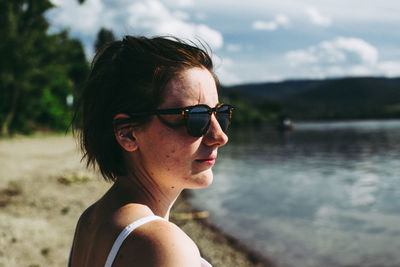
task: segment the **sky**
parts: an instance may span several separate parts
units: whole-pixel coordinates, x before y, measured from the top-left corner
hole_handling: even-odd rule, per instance
[[[400,1],[396,0],[237,0],[88,0],[80,6],[77,0],[51,0],[57,7],[50,10],[46,15],[50,21],[52,33],[69,28],[70,35],[82,41],[89,60],[93,57],[94,44],[98,32],[102,27],[112,30],[117,39],[121,39],[125,35],[141,35],[149,37],[160,35],[173,35],[186,40],[195,41],[199,40],[208,44],[211,49],[217,75],[223,85],[250,83],[272,82],[295,79],[318,79],[357,76],[369,76],[400,77]]]

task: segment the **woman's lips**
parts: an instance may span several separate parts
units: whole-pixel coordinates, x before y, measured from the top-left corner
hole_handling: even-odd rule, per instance
[[[196,162],[209,166],[211,166],[215,164],[215,160],[217,157],[216,153],[213,153],[213,154],[206,156],[203,158],[196,159]]]
[[[215,159],[211,159],[207,160],[203,159],[204,160],[197,160],[195,161],[201,164],[209,166],[213,166],[215,163]]]
[[[208,158],[198,159],[195,161],[205,165],[211,166],[215,164],[215,161],[216,157],[210,157]]]

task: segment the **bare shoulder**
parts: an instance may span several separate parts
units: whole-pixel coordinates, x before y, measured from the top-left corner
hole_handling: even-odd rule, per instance
[[[135,263],[135,266],[200,266],[200,256],[198,248],[190,238],[178,227],[174,224],[163,220],[155,220],[140,227],[134,230],[121,247],[113,266],[127,266]]]
[[[131,223],[141,218],[154,215],[154,214],[147,206],[139,204],[131,203],[132,204],[127,204],[119,208],[115,211],[113,212],[111,216],[111,220],[112,226],[117,228],[121,230]]]

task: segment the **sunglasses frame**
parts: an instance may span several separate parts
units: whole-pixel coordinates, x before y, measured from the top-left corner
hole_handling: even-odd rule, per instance
[[[219,109],[223,107],[227,107],[229,112],[229,122],[227,127],[224,132],[227,132],[231,123],[232,115],[234,108],[232,105],[226,104],[217,104],[213,109],[207,105],[203,104],[197,104],[199,105],[194,105],[181,108],[163,109],[157,109],[152,111],[148,111],[133,113],[126,113],[132,117],[139,117],[157,115],[157,116],[162,115],[181,115],[185,118],[186,126],[189,134],[194,137],[200,137],[206,133],[210,125],[211,119],[213,113],[219,123],[217,115]],[[189,118],[191,110],[198,107],[202,107],[208,110],[203,112],[208,113],[209,117],[208,122],[200,136],[190,134]],[[115,124],[122,124],[131,122],[131,118],[124,119],[116,120]],[[161,121],[169,126],[172,126],[172,124],[168,123],[163,119],[159,117]],[[202,112],[195,112],[192,114],[199,113],[204,113]]]

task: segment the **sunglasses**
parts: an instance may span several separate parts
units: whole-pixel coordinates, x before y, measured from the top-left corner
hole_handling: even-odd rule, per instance
[[[156,115],[182,115],[184,119],[187,130],[190,135],[194,137],[200,137],[206,133],[210,125],[211,119],[212,114],[214,114],[223,132],[227,133],[232,119],[232,115],[234,107],[228,104],[218,104],[216,107],[212,108],[207,105],[203,104],[198,105],[190,106],[182,108],[166,109],[160,109],[152,111],[143,112],[128,114],[132,117],[130,118],[137,117]],[[118,124],[127,123],[130,119],[123,119],[116,122]],[[170,126],[174,126],[172,124],[167,122],[163,119],[159,117],[162,122]]]

